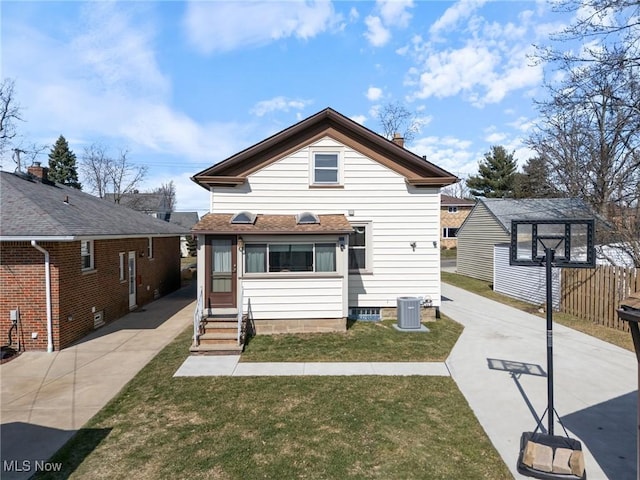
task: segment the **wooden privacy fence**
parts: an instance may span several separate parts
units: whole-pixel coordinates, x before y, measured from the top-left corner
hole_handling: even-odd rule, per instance
[[[637,268],[629,268],[599,265],[594,269],[563,269],[561,281],[561,298],[560,311],[570,314],[582,319],[613,328],[625,331],[629,330],[628,324],[618,318],[617,311],[621,301],[632,293],[640,290],[640,275]]]

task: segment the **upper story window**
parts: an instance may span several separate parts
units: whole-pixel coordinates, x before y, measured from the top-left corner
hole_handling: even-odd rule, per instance
[[[340,156],[338,152],[316,151],[312,153],[312,173],[313,175],[312,184],[317,185],[340,185]]]
[[[94,268],[94,244],[93,240],[82,240],[81,243],[81,252],[82,270],[90,270]]]
[[[446,227],[444,228],[443,229],[443,238],[453,238],[457,237],[459,228]]]
[[[153,258],[153,237],[149,237],[148,239],[147,254],[148,258],[151,259]]]
[[[448,209],[448,213],[457,213],[458,211],[458,207],[456,206],[449,206]]]

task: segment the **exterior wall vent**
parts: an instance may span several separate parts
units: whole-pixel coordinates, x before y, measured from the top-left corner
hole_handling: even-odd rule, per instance
[[[102,326],[105,324],[104,319],[104,311],[100,311],[95,313],[94,314],[94,329]]]

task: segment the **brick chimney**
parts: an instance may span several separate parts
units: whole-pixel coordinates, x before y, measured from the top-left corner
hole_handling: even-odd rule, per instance
[[[41,180],[48,181],[48,168],[41,166],[41,163],[36,161],[32,165],[28,167],[28,173]]]
[[[394,133],[394,135],[392,141],[399,146],[404,148],[404,140],[403,136],[399,133]]]

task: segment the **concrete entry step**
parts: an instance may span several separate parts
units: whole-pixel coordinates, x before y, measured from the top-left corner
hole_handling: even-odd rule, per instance
[[[237,355],[241,354],[243,350],[243,346],[233,345],[222,345],[218,344],[214,345],[204,345],[202,344],[198,346],[192,346],[190,349],[190,353],[196,355]]]

